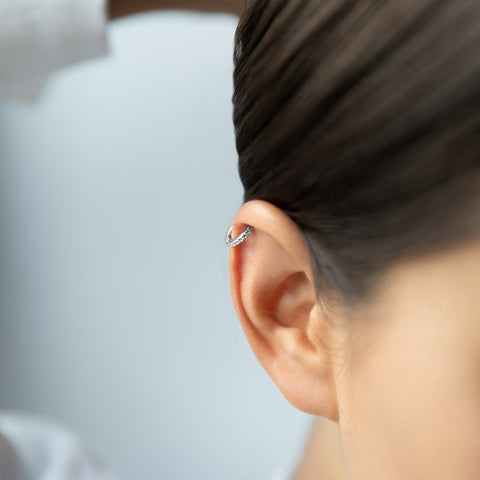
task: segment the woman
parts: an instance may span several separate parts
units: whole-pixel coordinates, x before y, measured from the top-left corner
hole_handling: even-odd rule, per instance
[[[333,440],[338,432],[338,463],[331,478],[341,478],[341,464],[347,478],[354,480],[441,479],[474,480],[480,475],[480,144],[480,3],[476,0],[359,0],[257,0],[247,2],[236,33],[233,105],[240,174],[245,189],[244,202],[234,220],[233,238],[249,226],[253,229],[239,245],[231,249],[230,265],[232,294],[237,314],[256,356],[290,402],[303,411],[330,419],[339,427],[327,427]],[[313,444],[298,478],[323,478],[319,460],[316,476],[308,477],[316,456]],[[319,429],[311,441],[319,447],[329,438]]]
[[[230,262],[232,295],[237,314],[253,350],[286,398],[300,410],[329,419],[318,424],[296,479],[330,478],[371,479],[476,479],[480,470],[480,390],[478,370],[480,351],[480,281],[480,55],[480,3],[476,0],[355,0],[248,0],[241,14],[235,42],[234,117],[241,178],[245,188],[244,204],[235,217],[232,235],[243,240],[231,250]],[[112,2],[112,17],[160,6],[144,1],[145,5]]]

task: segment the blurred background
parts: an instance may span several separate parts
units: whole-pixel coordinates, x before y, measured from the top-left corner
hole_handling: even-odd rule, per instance
[[[110,55],[106,57],[71,67],[55,74],[34,106],[10,103],[0,106],[0,409],[36,412],[63,423],[75,431],[110,468],[128,480],[188,479],[231,480],[269,480],[296,461],[312,419],[289,406],[251,353],[231,306],[228,273],[228,249],[222,241],[241,203],[242,191],[237,175],[231,104],[235,16],[166,12],[140,16],[111,24],[109,34]]]

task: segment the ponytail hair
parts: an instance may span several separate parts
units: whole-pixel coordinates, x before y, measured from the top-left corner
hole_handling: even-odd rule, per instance
[[[331,304],[351,305],[369,299],[381,283],[382,275],[393,263],[412,256],[472,239],[480,234],[480,1],[471,0],[247,0],[235,36],[233,114],[241,180],[244,187],[244,202],[256,199],[270,202],[282,209],[302,230],[310,252],[318,295]]]

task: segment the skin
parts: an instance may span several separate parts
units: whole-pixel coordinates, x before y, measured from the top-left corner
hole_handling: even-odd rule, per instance
[[[332,311],[316,296],[306,243],[300,230],[282,211],[267,202],[253,201],[242,206],[234,219],[235,236],[248,224],[254,228],[247,240],[230,251],[230,267],[232,298],[240,321],[255,354],[287,399],[300,410],[330,419],[317,425],[297,474],[297,480],[345,478],[357,480],[444,479],[475,480],[480,470],[480,293],[480,240],[404,260],[394,265],[384,274],[379,288],[367,302],[349,311]],[[324,454],[327,445],[332,454]]]
[[[293,480],[346,480],[345,469],[340,444],[340,436],[338,424],[327,419],[321,417],[316,421],[308,440],[302,458],[297,467]]]

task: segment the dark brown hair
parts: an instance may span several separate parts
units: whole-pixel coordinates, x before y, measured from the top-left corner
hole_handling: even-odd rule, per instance
[[[284,210],[303,232],[310,250],[318,293],[331,303],[351,304],[366,298],[387,268],[400,259],[469,239],[480,233],[480,1],[472,0],[247,0],[235,35],[233,106],[240,175],[245,189],[244,201],[259,199],[270,202]]]

